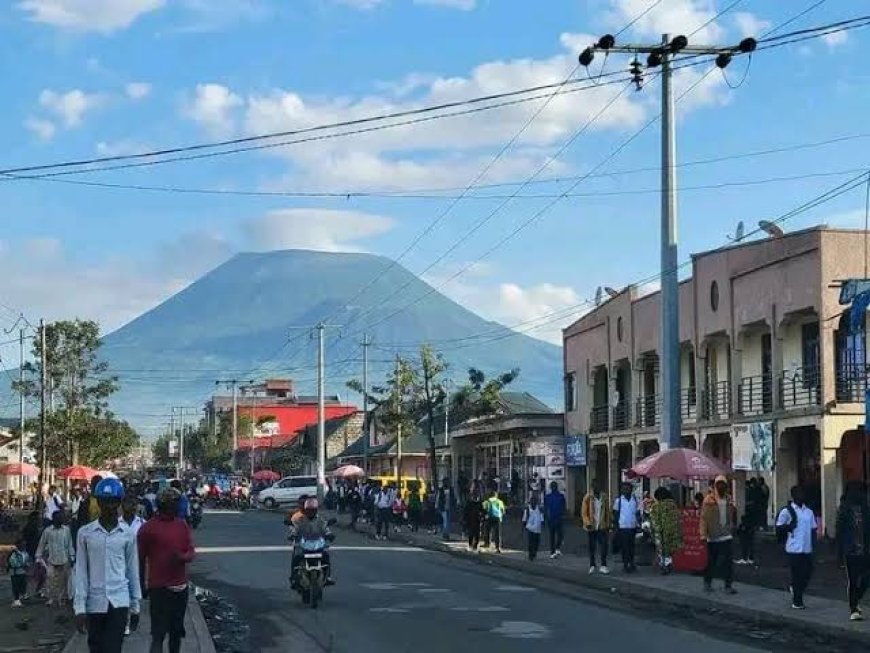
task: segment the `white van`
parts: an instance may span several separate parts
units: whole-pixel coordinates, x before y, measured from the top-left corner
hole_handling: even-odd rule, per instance
[[[283,478],[258,494],[258,500],[265,509],[273,509],[281,505],[297,503],[302,494],[317,498],[317,476],[293,476]]]

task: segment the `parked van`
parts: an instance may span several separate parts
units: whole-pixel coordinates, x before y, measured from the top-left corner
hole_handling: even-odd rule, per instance
[[[273,509],[281,505],[296,503],[302,495],[307,495],[313,497],[317,497],[317,476],[290,476],[277,481],[270,487],[259,492],[257,500],[265,509]]]

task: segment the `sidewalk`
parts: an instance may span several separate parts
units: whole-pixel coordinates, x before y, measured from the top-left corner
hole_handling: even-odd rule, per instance
[[[624,575],[615,563],[611,575],[588,575],[588,560],[585,555],[568,554],[556,560],[549,559],[548,548],[542,547],[543,556],[534,562],[529,562],[524,551],[515,546],[515,542],[505,543],[502,554],[468,552],[465,543],[454,540],[445,543],[440,537],[423,532],[413,534],[403,530],[400,534],[391,534],[393,540],[446,553],[485,565],[492,565],[517,571],[538,579],[551,579],[568,583],[572,586],[641,601],[652,609],[661,604],[689,612],[705,609],[736,620],[745,628],[790,628],[814,637],[828,637],[870,646],[870,621],[850,622],[845,597],[844,582],[840,586],[840,599],[807,595],[808,610],[800,611],[791,609],[787,591],[736,581],[737,596],[729,596],[720,591],[709,593],[703,591],[701,579],[695,576],[678,574],[662,577],[653,567],[640,567],[636,574]],[[337,526],[348,529],[348,519],[342,517]],[[864,600],[870,618],[870,595]],[[721,580],[714,585],[721,588]]]
[[[215,653],[215,648],[199,606],[191,590],[191,593],[185,618],[186,637],[182,640],[181,653]],[[142,601],[141,618],[138,630],[125,639],[123,650],[130,653],[147,653],[150,645],[150,623],[148,601]],[[88,653],[86,635],[76,633],[63,649],[63,653]]]

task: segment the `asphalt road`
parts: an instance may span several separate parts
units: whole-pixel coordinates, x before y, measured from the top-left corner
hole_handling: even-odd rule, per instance
[[[289,552],[281,549],[287,543],[280,513],[250,512],[242,514],[207,514],[195,537],[199,553],[192,569],[193,581],[231,601],[251,627],[251,649],[268,653],[274,651],[326,651],[363,653],[491,650],[499,653],[526,652],[532,648],[570,646],[585,650],[642,650],[646,653],[670,653],[681,650],[711,653],[735,653],[761,650],[706,637],[700,633],[645,619],[640,615],[615,611],[549,592],[544,585],[524,583],[522,577],[486,573],[486,568],[441,554],[392,544],[384,544],[340,530],[332,554],[338,584],[326,590],[324,604],[316,610],[305,607],[288,585]]]

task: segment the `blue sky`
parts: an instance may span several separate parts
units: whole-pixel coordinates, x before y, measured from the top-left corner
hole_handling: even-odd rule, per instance
[[[278,131],[560,81],[573,69],[579,49],[603,32],[617,31],[654,0],[172,0],[14,0],[0,8],[3,168]],[[23,311],[32,318],[96,317],[111,329],[140,314],[238,251],[294,247],[370,251],[394,257],[450,204],[448,200],[370,199],[308,200],[117,191],[41,181],[4,181],[2,244],[7,271],[0,280],[0,299],[9,313]],[[466,186],[541,105],[540,100],[467,118],[451,118],[420,126],[193,162],[81,175],[80,179],[114,183],[244,190],[401,190]],[[567,198],[498,250],[443,287],[445,293],[486,316],[511,325],[579,303],[602,284],[618,287],[655,273],[658,263],[659,198],[651,193]],[[743,84],[733,91],[715,71],[679,104],[678,156],[683,162],[864,133],[870,87],[860,62],[869,35],[859,30],[840,38],[814,41],[756,54]],[[724,189],[684,190],[680,197],[681,256],[722,245],[738,220],[771,219],[847,178],[843,175]],[[526,180],[622,87],[605,86],[552,100],[480,183]],[[823,147],[680,169],[679,184],[693,186],[867,168],[866,137]],[[658,83],[625,94],[542,173],[541,177],[583,175],[658,111]],[[745,0],[693,36],[692,42],[730,43],[784,21],[812,3],[808,0]],[[437,285],[471,263],[549,200],[514,200],[425,276]],[[651,41],[665,30],[690,34],[732,2],[724,0],[664,0],[619,39]],[[453,208],[402,262],[414,272],[422,271],[501,200],[465,199]],[[788,230],[822,222],[859,227],[864,197],[857,191],[782,225]],[[657,124],[602,168],[608,172],[656,166],[660,158]],[[658,172],[650,171],[585,180],[575,192],[606,193],[657,188]],[[860,6],[847,0],[829,0],[785,29],[798,29],[858,15]],[[747,60],[738,60],[726,73],[733,85],[741,79]],[[684,90],[706,67],[682,74],[676,84]],[[555,193],[568,187],[563,183],[536,186],[528,192]],[[627,58],[613,55],[604,65],[608,72],[627,65]],[[560,322],[530,334],[556,339]]]

